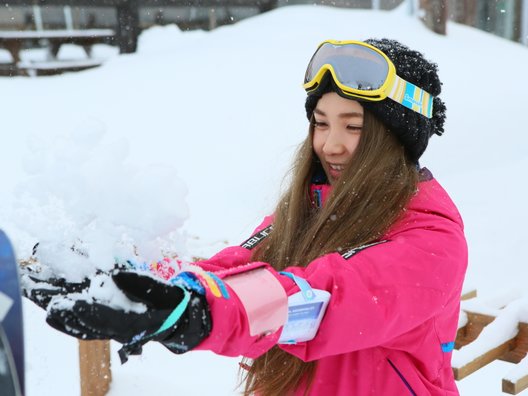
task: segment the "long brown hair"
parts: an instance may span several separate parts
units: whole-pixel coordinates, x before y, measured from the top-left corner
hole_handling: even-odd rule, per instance
[[[313,119],[310,125],[309,134],[299,149],[292,169],[293,177],[290,185],[276,207],[272,234],[254,251],[252,260],[269,262],[277,271],[289,266],[305,266],[321,255],[363,245],[380,239],[393,223],[397,221],[405,206],[416,191],[418,179],[416,165],[407,159],[403,147],[381,122],[366,110],[361,138],[353,158],[333,188],[323,208],[315,209],[310,199],[310,187],[313,174],[321,166],[312,147]],[[248,396],[257,393],[262,396],[283,396],[290,393],[303,383],[308,391],[316,369],[316,362],[305,362],[275,346],[264,355],[246,365],[244,395]]]

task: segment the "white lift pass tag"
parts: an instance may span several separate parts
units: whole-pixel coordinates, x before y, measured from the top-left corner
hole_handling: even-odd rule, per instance
[[[330,293],[324,290],[310,289],[310,299],[307,300],[305,292],[301,291],[292,295],[288,299],[288,318],[286,323],[283,328],[279,341],[280,344],[294,344],[307,341],[312,340],[316,335],[330,299]]]

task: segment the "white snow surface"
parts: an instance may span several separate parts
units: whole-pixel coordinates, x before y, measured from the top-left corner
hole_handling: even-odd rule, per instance
[[[513,383],[517,382],[520,379],[525,376],[528,371],[528,356],[524,358],[516,365],[514,367],[511,371],[504,376],[504,379],[506,379]]]
[[[326,38],[342,39],[395,38],[422,52],[439,65],[448,112],[445,136],[432,138],[422,162],[448,190],[463,215],[470,252],[467,283],[478,289],[480,297],[492,294],[495,289],[525,288],[528,213],[525,209],[528,136],[525,131],[528,48],[464,26],[449,23],[447,37],[437,36],[406,15],[404,6],[392,12],[348,10],[314,6],[290,6],[208,32],[181,32],[174,26],[154,28],[142,33],[137,54],[117,56],[113,48],[97,47],[109,58],[101,68],[52,77],[26,78],[0,78],[3,137],[0,149],[0,226],[11,236],[19,257],[28,257],[35,241],[49,247],[48,262],[60,258],[57,269],[71,278],[110,264],[114,255],[125,256],[137,244],[145,258],[154,259],[161,246],[184,257],[207,257],[228,244],[239,244],[274,206],[295,149],[307,132],[302,81],[307,62],[318,44]],[[113,343],[113,378],[110,396],[152,394],[205,395],[235,395],[237,360],[198,351],[177,357],[158,345],[147,345],[142,356],[120,366]],[[44,325],[45,313],[26,300],[24,304],[27,357],[27,395],[79,395],[77,341]],[[462,395],[501,395],[501,379],[515,366],[497,361],[458,383]],[[84,57],[78,47],[66,45],[58,56],[66,58]],[[90,251],[89,260],[70,251],[72,245]]]

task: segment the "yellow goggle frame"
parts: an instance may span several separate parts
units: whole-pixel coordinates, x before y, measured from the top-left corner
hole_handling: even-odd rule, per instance
[[[381,101],[388,97],[395,101],[412,110],[429,118],[432,118],[433,102],[433,96],[424,90],[413,84],[398,76],[394,65],[387,55],[377,48],[367,43],[359,41],[349,41],[327,40],[320,44],[311,59],[307,69],[309,69],[317,54],[323,45],[329,44],[337,48],[349,45],[356,45],[369,49],[379,55],[386,61],[388,71],[384,81],[379,88],[371,90],[354,88],[342,83],[339,78],[334,65],[330,63],[323,63],[315,74],[313,78],[303,84],[304,89],[309,93],[316,91],[327,72],[330,72],[334,82],[343,94],[351,97],[368,101]]]

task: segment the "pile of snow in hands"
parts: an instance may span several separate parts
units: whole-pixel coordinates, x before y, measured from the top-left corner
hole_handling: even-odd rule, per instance
[[[88,120],[70,134],[53,139],[35,136],[30,141],[33,156],[24,163],[29,177],[17,185],[17,198],[11,213],[15,224],[39,244],[34,258],[48,274],[41,273],[43,277],[53,274],[75,282],[94,275],[98,270],[107,271],[113,268],[115,263],[132,258],[137,262],[156,262],[165,257],[184,256],[184,235],[179,230],[189,213],[185,202],[186,188],[178,178],[175,169],[167,165],[156,165],[156,158],[146,158],[144,163],[128,163],[128,142],[124,139],[111,140],[107,138],[104,125],[96,120]],[[96,297],[119,301],[119,292],[107,282],[93,282],[92,292]]]

